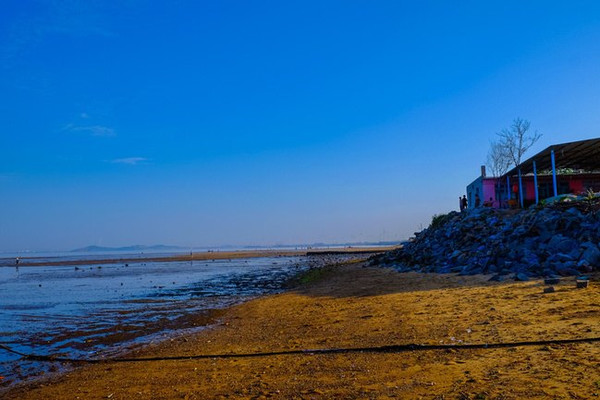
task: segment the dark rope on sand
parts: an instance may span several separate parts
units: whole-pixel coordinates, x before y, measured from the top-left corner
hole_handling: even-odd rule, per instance
[[[48,362],[81,363],[91,364],[117,362],[136,362],[211,359],[219,358],[224,359],[261,357],[285,355],[306,355],[329,354],[360,353],[395,353],[413,351],[450,350],[494,349],[530,346],[559,345],[600,342],[600,336],[591,338],[567,339],[498,343],[453,345],[447,344],[412,344],[371,347],[293,350],[269,352],[230,354],[222,354],[182,356],[149,357],[143,358],[118,358],[96,359],[79,359],[22,353],[0,343],[0,348],[11,353],[21,356],[24,360]]]

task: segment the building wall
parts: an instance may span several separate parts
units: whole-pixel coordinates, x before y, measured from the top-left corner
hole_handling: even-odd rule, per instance
[[[519,205],[519,182],[517,177],[511,177],[509,180],[509,191],[510,197],[507,197],[507,186],[506,178],[484,178],[480,176],[467,186],[467,190],[468,208],[475,208],[475,195],[478,194],[481,201],[481,206],[486,205],[491,201],[491,205],[496,208],[501,208],[514,207]],[[595,174],[557,175],[557,182],[558,194],[567,194],[567,193],[579,195],[585,193],[586,190],[591,189],[597,192],[600,191],[600,173]],[[522,176],[522,184],[524,204],[525,207],[535,203],[535,193],[534,178],[532,175]],[[554,196],[552,175],[540,175],[538,178],[538,184],[539,200]]]
[[[484,201],[488,204],[493,207],[499,207],[500,202],[496,195],[497,178],[483,178],[483,194],[482,201]]]
[[[467,187],[468,208],[475,208],[475,195],[478,194],[480,198],[480,206],[491,206],[496,208],[500,208],[507,195],[502,196],[499,190],[500,187],[498,178],[484,178],[480,176],[470,184]]]
[[[467,191],[466,196],[467,194],[468,208],[470,209],[475,208],[475,202],[476,194],[478,194],[481,200],[483,197],[483,178],[480,176],[467,186]]]
[[[589,175],[557,175],[557,188],[558,194],[566,194],[568,193],[578,195],[584,193],[587,189],[586,181],[588,181]],[[553,196],[553,181],[551,176],[543,175],[545,176],[538,176],[538,182],[539,198],[541,199]],[[523,177],[524,195],[524,199],[535,202],[535,189],[533,176]]]
[[[600,191],[600,174],[579,174],[575,175],[557,175],[557,188],[558,194],[574,194],[579,195],[585,193],[586,190],[591,189],[595,191]],[[525,207],[535,203],[535,193],[534,178],[532,175],[522,176],[523,197]],[[554,196],[553,187],[553,181],[551,175],[542,175],[538,177],[538,184],[539,200]],[[494,207],[506,207],[508,204],[506,197],[506,179],[502,179],[499,183],[496,188],[498,203],[494,203]],[[518,204],[519,198],[519,182],[517,177],[511,177],[510,182],[510,198],[513,205]]]

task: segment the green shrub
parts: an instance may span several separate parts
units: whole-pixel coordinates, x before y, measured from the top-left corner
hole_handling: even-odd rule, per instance
[[[434,229],[439,227],[443,225],[449,220],[450,214],[436,214],[432,216],[432,221],[429,227]]]
[[[592,202],[596,197],[596,195],[593,189],[587,189],[584,196],[585,200]]]

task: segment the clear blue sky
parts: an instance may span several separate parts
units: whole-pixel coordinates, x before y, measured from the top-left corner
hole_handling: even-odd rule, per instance
[[[467,184],[477,176],[493,136],[517,117],[527,118],[544,136],[529,155],[553,143],[600,136],[600,2],[488,1],[469,2],[385,1],[112,1],[4,0],[0,19],[0,251],[68,249],[92,244],[110,246],[160,243],[193,246],[362,241],[403,239],[430,222],[431,215],[456,209]]]

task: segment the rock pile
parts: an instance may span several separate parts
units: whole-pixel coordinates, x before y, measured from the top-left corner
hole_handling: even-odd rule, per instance
[[[493,274],[492,280],[503,280],[507,279],[526,280],[532,277],[551,277],[577,275],[600,269],[600,212],[594,207],[583,207],[579,203],[566,208],[563,204],[555,207],[533,208],[525,210],[499,210],[488,208],[479,208],[460,213],[456,212],[437,217],[430,227],[416,234],[415,239],[405,243],[403,248],[376,256],[371,259],[371,265],[392,267],[402,272],[413,271],[445,273],[459,273],[464,275]]]

